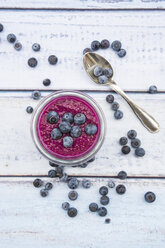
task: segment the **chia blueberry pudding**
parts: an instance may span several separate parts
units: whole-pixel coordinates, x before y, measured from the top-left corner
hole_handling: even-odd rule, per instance
[[[38,106],[35,111],[32,120],[32,125],[31,129],[34,142],[41,153],[46,156],[49,160],[57,162],[58,164],[69,165],[81,164],[87,161],[94,156],[101,146],[103,142],[105,133],[105,121],[104,116],[100,108],[91,97],[82,93],[74,91],[59,91],[61,92],[54,93],[45,98]]]

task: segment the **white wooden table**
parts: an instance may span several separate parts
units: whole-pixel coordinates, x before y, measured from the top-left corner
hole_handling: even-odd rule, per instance
[[[4,24],[4,31],[0,35],[0,111],[1,115],[0,128],[0,225],[0,248],[32,248],[37,247],[55,248],[69,248],[73,247],[84,248],[119,248],[136,247],[151,248],[165,248],[165,242],[165,147],[165,67],[165,1],[143,0],[124,1],[82,0],[73,1],[61,0],[34,1],[22,0],[0,0],[0,22]],[[73,219],[69,218],[61,208],[61,203],[67,199],[68,189],[66,185],[57,180],[53,180],[54,188],[46,199],[40,198],[39,191],[31,185],[35,177],[42,177],[45,182],[50,181],[46,174],[49,169],[48,161],[42,157],[33,144],[30,134],[30,123],[31,115],[27,114],[25,110],[28,105],[35,107],[39,102],[31,99],[31,91],[40,89],[43,97],[58,89],[76,89],[85,91],[97,100],[101,106],[106,116],[108,127],[105,143],[96,156],[96,161],[92,163],[86,168],[69,168],[65,170],[69,174],[82,178],[88,176],[92,181],[93,185],[90,190],[78,189],[79,198],[73,205],[78,208],[79,213],[77,217]],[[127,56],[120,60],[112,50],[98,51],[112,63],[115,73],[114,78],[120,85],[138,104],[142,106],[160,122],[161,130],[158,134],[151,134],[143,127],[125,102],[118,95],[114,94],[124,113],[124,118],[117,122],[113,117],[113,113],[104,99],[110,90],[108,88],[95,85],[87,76],[84,71],[82,61],[82,50],[90,45],[91,41],[95,39],[100,40],[107,37],[111,42],[116,39],[122,40],[123,47],[127,50]],[[112,219],[110,224],[104,224],[104,219],[88,211],[88,206],[91,201],[99,201],[98,187],[106,184],[109,178],[114,178],[116,184],[122,182],[115,177],[120,170],[125,170],[128,174],[128,179],[123,182],[127,188],[126,194],[122,196],[117,195],[115,190],[110,190],[111,203],[108,207],[109,217]],[[146,156],[142,158],[137,158],[131,154],[123,157],[120,153],[119,138],[127,133],[131,128],[136,129],[146,151]],[[23,46],[23,51],[17,52],[6,40],[6,35],[11,32],[15,33]],[[144,194],[147,190],[155,192],[157,199],[153,204],[149,204],[144,201]],[[27,66],[27,59],[34,55],[39,61],[38,67],[33,70]],[[58,65],[54,67],[47,64],[47,59],[50,54],[56,54],[59,59]],[[147,93],[148,87],[153,84],[157,85],[160,93],[153,95]],[[42,50],[38,53],[34,53],[31,49],[31,45],[35,42],[41,43]],[[42,80],[49,77],[52,81],[51,86],[47,88],[42,85]]]

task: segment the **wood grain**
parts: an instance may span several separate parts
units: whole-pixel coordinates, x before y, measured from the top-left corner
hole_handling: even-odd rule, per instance
[[[159,133],[155,134],[151,134],[142,126],[140,122],[135,116],[129,106],[121,98],[115,94],[115,99],[120,103],[120,109],[124,112],[124,116],[122,120],[116,120],[113,116],[114,112],[110,109],[110,105],[104,100],[107,94],[103,93],[89,93],[101,106],[106,116],[107,126],[107,132],[105,141],[101,149],[96,156],[96,161],[92,163],[86,168],[70,168],[66,169],[67,174],[80,175],[105,176],[116,176],[120,170],[126,170],[129,176],[158,177],[165,177],[164,162],[165,154],[164,156],[165,131],[164,125],[165,121],[164,108],[165,110],[165,99],[164,94],[157,94],[153,95],[147,94],[128,94],[136,103],[145,108],[148,112],[154,116],[156,120],[160,122],[161,129]],[[29,105],[35,107],[39,102],[31,99],[31,92],[13,93],[0,93],[0,111],[1,115],[0,130],[0,135],[1,139],[0,146],[0,156],[1,166],[0,175],[47,175],[47,172],[50,168],[47,161],[36,149],[32,141],[30,133],[30,125],[31,115],[26,113],[26,107]],[[138,133],[138,137],[142,142],[142,146],[146,151],[145,157],[141,158],[135,157],[134,150],[127,156],[122,155],[120,151],[121,147],[118,143],[119,138],[126,135],[128,130],[135,129]],[[42,92],[42,97],[48,94],[43,92]]]
[[[124,248],[131,247],[133,248],[142,247],[146,248],[151,247],[156,247],[163,248],[165,241],[165,214],[164,210],[165,206],[164,196],[165,192],[165,180],[132,180],[122,181],[128,190],[125,195],[117,195],[114,188],[109,190],[110,203],[107,207],[108,213],[107,217],[111,218],[111,224],[104,224],[105,217],[100,217],[95,213],[89,212],[88,205],[93,201],[99,203],[99,187],[107,184],[107,180],[99,179],[92,179],[92,187],[89,189],[78,188],[77,191],[79,195],[78,199],[74,202],[69,203],[78,209],[78,215],[74,218],[69,218],[64,210],[61,209],[61,205],[64,201],[68,201],[67,195],[69,191],[67,185],[54,180],[54,187],[50,192],[48,198],[42,198],[39,194],[39,189],[34,188],[32,184],[34,178],[0,178],[0,190],[1,200],[0,215],[1,223],[0,228],[1,248],[19,248],[24,247],[26,248],[38,246],[42,248],[55,248],[53,247],[66,248],[77,247],[82,248],[101,247],[106,248],[112,245],[116,248]],[[155,202],[151,204],[144,201],[144,194],[149,190],[154,192],[157,198]],[[48,178],[43,178],[44,182],[48,182]],[[115,180],[116,186],[121,181]]]
[[[25,0],[20,1],[18,0],[1,0],[0,4],[0,8],[15,8],[20,9],[18,8],[28,9],[26,8],[35,9],[164,9],[165,5],[164,0],[84,0],[70,0],[72,1],[63,0],[57,1],[59,0],[49,0],[47,1],[43,0],[41,1],[37,0],[33,1]]]
[[[96,39],[100,40],[107,38],[111,42],[116,39],[122,40],[123,48],[127,49],[127,56],[121,59],[110,49],[106,51],[99,51],[99,53],[106,57],[110,62],[114,69],[114,79],[124,90],[141,91],[147,91],[150,84],[156,84],[159,90],[165,90],[165,86],[164,82],[165,74],[164,66],[165,58],[164,46],[165,42],[165,26],[164,28],[165,17],[164,12],[158,11],[130,11],[126,12],[122,11],[84,11],[6,11],[0,11],[0,17],[1,21],[4,25],[4,32],[1,33],[0,58],[1,69],[0,78],[0,89],[44,89],[42,82],[44,78],[50,78],[52,83],[49,89],[69,89],[67,88],[86,90],[103,90],[108,89],[107,87],[96,85],[90,80],[83,69],[82,56],[82,52],[84,48],[89,46],[91,42]],[[15,33],[18,39],[23,45],[23,50],[19,52],[15,51],[12,45],[6,41],[7,34],[12,32]],[[54,66],[49,65],[47,59],[50,54],[58,55],[59,60],[58,64]],[[26,61],[31,57],[36,57],[39,65],[35,68],[29,68]],[[41,51],[37,53],[33,52],[31,47],[34,42],[39,42],[41,45]]]

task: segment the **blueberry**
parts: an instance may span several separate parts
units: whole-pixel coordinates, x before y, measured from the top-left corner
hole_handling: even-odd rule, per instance
[[[136,156],[143,157],[145,154],[145,150],[144,149],[139,147],[140,148],[136,148],[135,153]]]
[[[33,68],[37,66],[38,62],[36,58],[32,57],[33,58],[28,59],[28,65]]]
[[[119,51],[120,50],[122,45],[120,41],[116,40],[112,42],[111,47],[114,51]]]
[[[84,163],[80,165],[79,166],[79,167],[84,168],[86,168],[88,166],[88,162],[87,162],[85,163]]]
[[[85,178],[82,182],[83,189],[84,188],[90,188],[91,186],[91,181],[86,179]]]
[[[101,48],[104,49],[109,48],[110,44],[110,42],[106,39],[105,39],[101,41]]]
[[[48,123],[53,124],[57,123],[59,120],[59,116],[57,112],[55,111],[51,111],[47,114],[46,118]]]
[[[95,161],[95,157],[91,158],[93,159],[88,160],[88,163],[90,163],[94,161]]]
[[[54,178],[58,175],[57,174],[56,170],[52,170],[54,169],[48,171],[48,177],[53,178]]]
[[[112,77],[113,73],[112,69],[110,68],[105,68],[103,71],[103,76],[104,74],[107,78]]]
[[[4,28],[2,24],[0,24],[0,32],[2,32]]]
[[[85,126],[85,131],[87,135],[92,135],[96,134],[97,130],[97,126],[94,124],[89,124]]]
[[[111,107],[113,111],[114,110],[115,111],[119,109],[119,103],[117,102],[113,102]]]
[[[78,126],[74,126],[71,128],[70,135],[74,138],[78,138],[81,134],[81,128]]]
[[[67,148],[68,148],[72,147],[73,143],[73,138],[69,136],[65,136],[63,139],[63,146]]]
[[[83,55],[86,53],[91,52],[93,51],[89,48],[85,48],[83,51]]]
[[[76,208],[70,207],[72,208],[69,208],[67,212],[69,217],[75,217],[76,216],[78,212]]]
[[[45,184],[45,189],[47,190],[51,190],[53,188],[53,184],[49,182]]]
[[[124,49],[120,49],[117,53],[120,58],[124,57],[126,54],[126,50]]]
[[[104,207],[100,207],[98,210],[98,212],[99,216],[103,217],[107,215],[107,209]]]
[[[131,140],[131,145],[133,148],[137,148],[140,147],[141,143],[141,141],[137,138]]]
[[[60,130],[61,129],[55,128],[51,131],[51,138],[55,140],[57,140],[61,138],[62,136],[62,134]]]
[[[62,207],[64,210],[68,210],[70,208],[70,204],[68,202],[64,202],[63,204],[62,202]]]
[[[125,145],[129,142],[128,141],[127,137],[121,137],[119,141],[120,145]]]
[[[131,151],[130,147],[125,145],[126,146],[123,146],[121,150],[123,154],[127,154]]]
[[[114,96],[110,94],[106,96],[106,101],[109,103],[113,103],[114,101]]]
[[[135,139],[137,135],[137,132],[135,130],[132,130],[128,131],[127,135],[129,139]]]
[[[43,197],[45,197],[49,194],[48,190],[45,189],[41,189],[40,191],[40,195]]]
[[[27,114],[28,113],[32,113],[33,112],[33,108],[30,106],[29,105],[26,109]]]
[[[62,117],[62,121],[66,121],[70,123],[73,123],[74,119],[72,114],[68,112],[69,113],[65,113]]]
[[[123,117],[123,112],[119,110],[116,110],[114,113],[115,120],[116,119],[122,119]]]
[[[74,117],[74,123],[78,125],[84,124],[86,120],[86,116],[85,115],[81,113],[77,113]]]
[[[51,65],[55,65],[57,63],[58,59],[55,55],[51,55],[48,57],[48,61]]]
[[[49,161],[49,165],[53,167],[58,167],[58,165],[53,162]]]
[[[108,79],[105,75],[102,75],[98,77],[98,82],[101,84],[106,84],[106,83]]]
[[[127,173],[124,171],[120,171],[118,174],[118,178],[122,180],[126,179],[127,177]]]
[[[100,186],[99,193],[102,195],[107,195],[108,193],[108,188],[106,186],[102,186],[101,188]]]
[[[32,46],[32,50],[36,52],[39,51],[40,51],[40,44],[36,43],[35,42]]]
[[[101,44],[100,43],[99,41],[95,40],[91,43],[91,49],[95,51],[99,49]]]
[[[90,203],[89,208],[90,211],[92,212],[96,212],[98,209],[98,205],[95,203]]]
[[[114,188],[115,186],[115,185],[114,181],[110,179],[108,182],[108,187],[110,188]]]
[[[149,93],[153,94],[157,93],[157,87],[154,85],[153,85],[149,87]]]
[[[110,218],[106,218],[105,221],[106,224],[108,224],[112,221],[111,220]]]
[[[42,186],[43,185],[43,181],[42,180],[37,178],[37,180],[36,178],[33,182],[34,187],[38,188]]]
[[[44,87],[45,86],[49,86],[51,84],[51,80],[47,78],[48,79],[44,79],[43,82]]]
[[[124,185],[120,184],[118,186],[117,184],[116,191],[119,195],[120,193],[120,195],[125,193],[126,191],[126,187]]]
[[[7,41],[11,43],[14,43],[16,40],[16,36],[15,35],[11,33],[12,34],[8,34],[7,37]]]
[[[145,200],[149,203],[151,203],[155,201],[156,197],[156,195],[152,192],[146,192],[144,196]]]
[[[68,182],[68,184],[67,184],[70,189],[74,189],[78,188],[79,182],[76,178],[71,178]]]
[[[103,205],[108,205],[109,203],[109,197],[105,195],[106,196],[102,196],[100,199],[100,203]]]
[[[22,48],[22,44],[20,42],[16,42],[14,45],[15,50],[20,51]]]
[[[65,173],[63,173],[61,178],[60,179],[61,182],[68,182],[68,175]]]
[[[102,75],[103,70],[102,67],[98,66],[96,66],[93,71],[93,74],[97,77],[101,75]]]
[[[33,91],[32,94],[32,98],[35,100],[39,100],[41,96],[41,93],[38,91]]]
[[[59,124],[59,128],[61,132],[65,134],[70,132],[71,130],[71,126],[69,122],[63,121]]]
[[[75,191],[70,191],[68,194],[68,198],[71,200],[76,200],[78,197],[78,193]]]

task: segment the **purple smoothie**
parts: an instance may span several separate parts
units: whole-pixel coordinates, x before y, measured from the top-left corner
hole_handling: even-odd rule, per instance
[[[56,98],[52,100],[43,108],[38,117],[37,122],[37,134],[40,141],[45,150],[46,150],[51,154],[56,157],[62,159],[70,159],[79,158],[85,155],[91,151],[97,143],[100,135],[100,120],[98,115],[96,111],[88,102],[83,99],[79,97],[75,96],[65,95],[67,96],[61,96]],[[74,115],[78,113],[83,113],[86,117],[86,122],[80,126],[82,132],[81,136],[77,138],[73,138],[74,142],[72,148],[65,148],[62,141],[63,137],[70,135],[65,133],[62,138],[58,140],[53,140],[51,137],[51,132],[53,128],[58,128],[59,124],[62,120],[62,115],[67,112],[69,112]],[[47,114],[51,111],[55,111],[59,114],[60,118],[58,122],[54,124],[49,124],[46,119]],[[97,133],[94,135],[87,135],[84,130],[86,125],[91,123],[95,124],[97,127]]]

